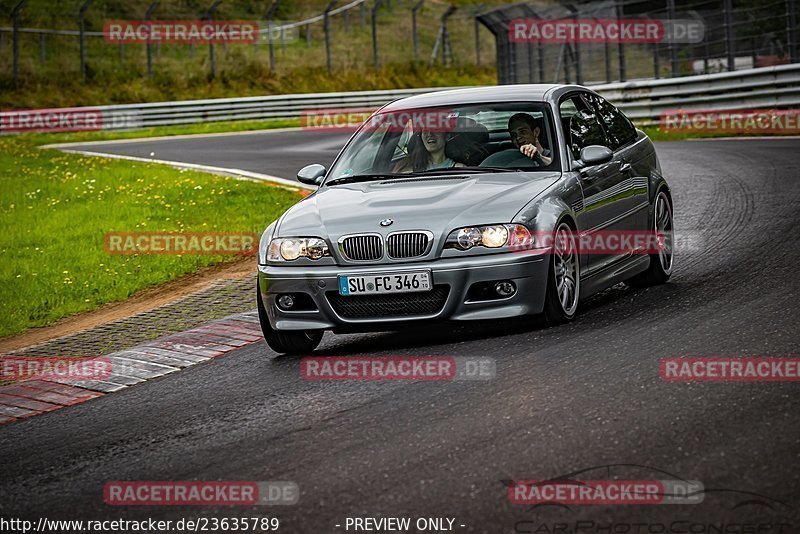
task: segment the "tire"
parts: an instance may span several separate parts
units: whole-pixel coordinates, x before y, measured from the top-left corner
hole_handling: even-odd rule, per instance
[[[258,312],[261,329],[266,342],[271,349],[280,354],[304,354],[311,353],[319,344],[323,335],[323,330],[285,331],[281,332],[273,329],[270,324],[260,291],[257,286],[257,296]]]
[[[665,283],[671,277],[673,266],[673,256],[674,230],[671,199],[662,187],[655,196],[652,212],[649,217],[649,225],[659,236],[663,236],[663,245],[658,254],[650,254],[648,269],[626,281],[627,285],[637,288],[654,286]]]
[[[577,313],[580,296],[580,264],[574,229],[563,221],[558,224],[554,233],[553,250],[549,256],[549,264],[546,294],[543,315],[546,324],[552,326],[573,320]]]

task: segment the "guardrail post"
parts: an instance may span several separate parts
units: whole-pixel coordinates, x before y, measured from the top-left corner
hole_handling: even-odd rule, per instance
[[[15,86],[18,86],[19,80],[19,16],[20,12],[28,0],[21,0],[13,9],[11,14],[13,30],[12,42],[13,50],[13,81]]]
[[[275,71],[275,62],[274,47],[272,27],[272,21],[274,14],[278,7],[281,0],[274,0],[266,14],[268,38],[269,58],[271,71]]]
[[[366,24],[366,0],[364,0],[359,6],[359,12],[360,26],[363,28]]]
[[[655,79],[660,79],[660,60],[659,56],[658,43],[652,43],[653,51],[654,73]]]
[[[372,34],[373,56],[373,61],[375,70],[379,69],[378,43],[377,40],[377,11],[381,6],[384,0],[375,0],[371,13],[371,26]]]
[[[728,71],[735,71],[735,55],[734,32],[732,17],[733,15],[732,0],[724,0],[723,14],[724,18],[726,49],[727,63]]]
[[[79,10],[79,17],[78,21],[79,27],[79,37],[80,59],[80,71],[85,80],[88,75],[86,65],[85,33],[85,16],[86,12],[89,8],[94,0],[86,0],[81,6]]]
[[[310,48],[311,46],[311,23],[307,23],[305,27],[306,48]]]
[[[626,59],[624,45],[621,41],[617,44],[618,53],[619,81],[626,81],[627,77],[626,68]],[[619,24],[623,16],[623,9],[624,7],[623,0],[616,0],[614,4],[616,19]]]
[[[148,34],[148,38],[146,43],[147,65],[147,72],[148,78],[152,78],[152,51],[149,31]],[[149,21],[153,13],[157,7],[161,0],[155,0],[148,8],[144,17],[145,21]]]
[[[44,63],[46,60],[46,34],[43,32],[39,34],[39,58],[41,63]]]
[[[414,58],[416,61],[419,57],[418,46],[417,19],[417,14],[424,4],[424,0],[419,0],[412,9],[412,37]]]
[[[331,0],[327,6],[324,12],[324,26],[325,38],[326,58],[326,62],[327,70],[329,74],[332,72],[332,65],[330,45],[330,12],[335,6],[338,0]]]
[[[673,39],[671,35],[668,44],[668,49],[670,57],[671,69],[671,73],[672,77],[679,77],[679,66],[676,47]],[[668,19],[670,20],[671,26],[676,17],[675,0],[667,0]]]
[[[349,33],[349,9],[346,9],[343,13],[343,28],[345,33]]]
[[[794,63],[799,61],[797,53],[796,17],[795,8],[795,0],[786,0],[787,37],[787,45],[789,54],[790,62]]]
[[[209,48],[210,70],[211,78],[214,79],[216,75],[216,65],[213,38],[209,42]],[[204,18],[210,22],[213,21],[213,17],[215,12],[222,0],[215,0],[210,7],[206,13]]]

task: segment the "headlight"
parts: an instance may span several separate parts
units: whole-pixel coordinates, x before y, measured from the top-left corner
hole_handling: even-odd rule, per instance
[[[312,237],[310,238],[281,238],[273,239],[270,243],[267,257],[269,261],[292,261],[302,257],[316,260],[326,256],[331,256],[327,244],[323,239]]]
[[[496,249],[505,246],[512,250],[518,250],[531,247],[533,243],[533,238],[530,232],[525,226],[518,224],[490,225],[460,228],[453,231],[447,239],[444,248],[452,248],[460,250],[468,250],[474,247],[479,246]]]

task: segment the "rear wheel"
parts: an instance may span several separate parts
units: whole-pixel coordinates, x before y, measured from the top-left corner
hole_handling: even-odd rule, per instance
[[[672,273],[673,261],[674,228],[671,202],[665,190],[661,189],[656,196],[654,203],[650,226],[654,231],[658,240],[658,254],[649,254],[650,262],[648,269],[630,279],[627,284],[633,287],[644,287],[662,284],[668,280]]]
[[[323,330],[277,331],[271,327],[267,315],[260,291],[257,287],[257,297],[258,311],[261,329],[265,339],[269,347],[276,352],[280,354],[299,354],[312,352],[319,344],[323,335]]]
[[[579,259],[574,230],[565,222],[560,222],[555,231],[553,242],[553,249],[550,255],[550,261],[545,302],[543,313],[544,319],[549,326],[562,323],[572,320],[577,312],[580,293],[580,270]]]

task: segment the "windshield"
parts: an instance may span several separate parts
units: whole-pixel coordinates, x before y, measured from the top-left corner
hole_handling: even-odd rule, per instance
[[[364,177],[372,175],[431,175],[472,171],[557,170],[559,166],[552,123],[546,104],[517,102],[475,104],[447,107],[408,109],[374,114],[365,122],[348,145],[326,177],[326,181],[344,182],[348,178]]]

